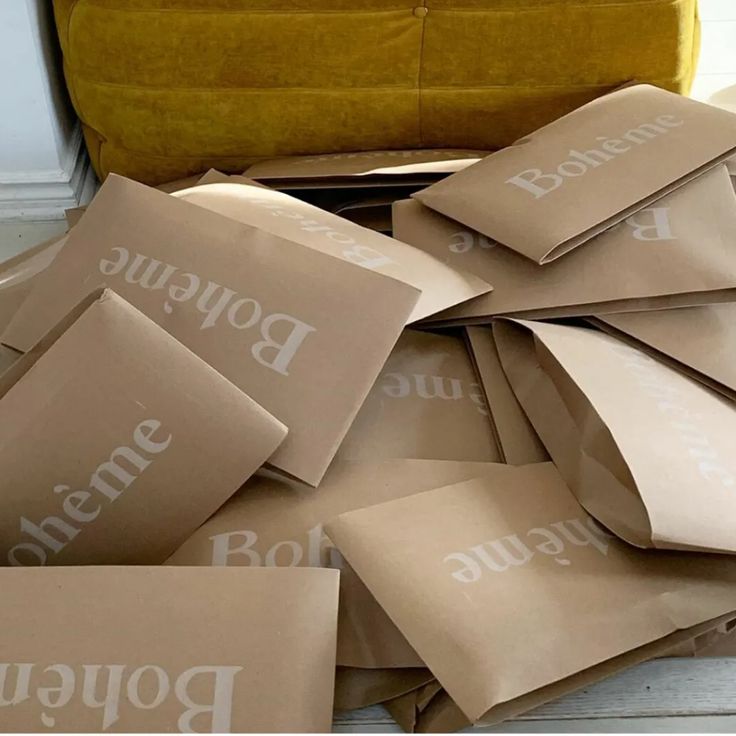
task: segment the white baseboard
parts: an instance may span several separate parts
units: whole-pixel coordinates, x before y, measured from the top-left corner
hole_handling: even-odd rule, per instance
[[[90,163],[81,131],[78,125],[67,149],[67,153],[58,169],[28,172],[0,172],[0,223],[9,222],[50,221],[64,219],[64,210],[87,204],[96,190],[98,182]]]

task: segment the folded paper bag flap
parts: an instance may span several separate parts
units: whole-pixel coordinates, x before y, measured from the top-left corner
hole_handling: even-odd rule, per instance
[[[527,369],[539,394],[535,401],[516,394],[569,484],[587,507],[594,509],[598,520],[630,541],[659,548],[727,552],[736,551],[730,520],[736,513],[736,498],[731,491],[736,484],[736,410],[731,402],[701,384],[608,335],[589,328],[558,324],[525,322],[520,326],[533,336],[535,355],[526,357]],[[644,512],[648,518],[652,537],[647,541],[630,538],[623,527],[628,521],[631,530],[644,532]],[[563,422],[567,433],[556,432],[555,421]],[[513,372],[506,370],[513,385]],[[499,341],[502,360],[505,351]]]
[[[646,84],[620,89],[587,104],[508,147],[414,195],[424,204],[502,243],[541,265],[553,261],[731,156],[736,149],[736,115]]]
[[[101,302],[111,297],[113,292],[103,287],[94,290],[69,312],[36,343],[29,351],[25,353],[4,373],[0,377],[0,399],[21,379],[28,373],[35,364],[53,345],[79,318],[94,302]]]
[[[278,236],[402,282],[419,290],[421,294],[407,322],[411,323],[450,307],[491,291],[493,286],[469,272],[459,271],[421,250],[284,193],[256,186],[241,177],[229,178],[225,183],[213,181],[216,177],[207,176],[206,181],[213,182],[176,192],[174,196],[250,226],[259,228]]]

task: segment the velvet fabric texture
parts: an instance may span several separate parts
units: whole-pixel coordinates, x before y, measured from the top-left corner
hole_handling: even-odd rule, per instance
[[[633,79],[680,92],[688,91],[697,55],[699,33],[696,0],[285,0],[53,0],[68,84],[96,170],[101,178],[113,171],[154,185],[213,167],[238,172],[259,157],[359,150],[449,147],[497,149],[622,83]]]

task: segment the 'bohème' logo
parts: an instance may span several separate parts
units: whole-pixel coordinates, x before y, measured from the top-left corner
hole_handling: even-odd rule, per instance
[[[568,545],[593,548],[602,555],[607,555],[610,536],[596,524],[591,517],[577,518],[551,523],[548,528],[544,527],[533,528],[527,532],[524,539],[518,534],[512,534],[499,539],[490,540],[473,546],[464,551],[449,554],[442,560],[452,566],[451,575],[455,580],[464,583],[478,582],[485,572],[502,573],[514,567],[522,567],[531,561],[537,553],[549,556],[560,566],[569,566],[573,563],[569,558],[563,555]]]
[[[240,666],[197,666],[186,669],[172,678],[163,667],[150,664],[133,668],[123,664],[54,664],[47,666],[31,663],[0,663],[0,708],[15,707],[34,699],[42,709],[39,720],[46,728],[55,728],[57,717],[53,711],[69,706],[77,699],[83,707],[101,710],[101,730],[105,731],[119,720],[121,709],[147,712],[154,711],[173,701],[179,703],[184,709],[177,718],[176,727],[180,733],[201,733],[205,724],[206,730],[215,733],[229,732],[231,728],[233,694],[236,675],[244,668]],[[64,730],[74,730],[74,724],[69,722]]]
[[[170,446],[173,437],[170,433],[157,437],[153,436],[161,429],[161,422],[153,418],[140,422],[135,428],[130,446],[121,446],[114,449],[109,459],[98,466],[91,476],[86,489],[72,491],[70,486],[61,484],[54,486],[53,493],[64,496],[59,516],[49,516],[37,524],[23,516],[20,520],[20,533],[26,537],[8,551],[7,557],[9,564],[15,566],[46,565],[49,554],[59,554],[82,530],[84,526],[94,522],[102,511],[102,503],[114,503],[146,470],[156,458]]]
[[[211,329],[222,319],[235,330],[244,331],[258,326],[261,339],[252,344],[250,351],[253,358],[260,364],[283,375],[288,375],[289,365],[308,334],[315,332],[316,328],[290,315],[283,313],[264,314],[262,306],[255,298],[242,297],[232,290],[213,281],[204,282],[197,274],[182,271],[177,267],[138,253],[132,254],[124,247],[112,247],[112,259],[101,259],[98,270],[106,277],[122,275],[126,283],[135,284],[144,289],[155,291],[167,289],[163,309],[166,314],[173,314],[174,304],[194,301],[197,310],[204,316],[199,330]],[[282,336],[276,338],[278,332],[285,332]]]
[[[537,200],[562,186],[566,179],[579,177],[621,155],[625,155],[635,147],[643,145],[668,133],[670,129],[682,126],[684,121],[678,120],[672,115],[661,115],[656,118],[654,123],[645,123],[624,133],[620,138],[608,138],[600,135],[597,140],[602,142],[598,147],[587,151],[569,150],[568,159],[557,166],[556,173],[545,173],[539,168],[527,169],[508,179],[505,183],[519,188],[532,194]]]
[[[362,244],[353,236],[335,229],[329,224],[315,220],[294,209],[289,209],[284,202],[273,201],[268,199],[252,198],[248,202],[271,212],[271,216],[292,220],[295,226],[304,232],[318,234],[339,247],[342,259],[370,270],[376,270],[394,263],[392,259],[374,248]]]

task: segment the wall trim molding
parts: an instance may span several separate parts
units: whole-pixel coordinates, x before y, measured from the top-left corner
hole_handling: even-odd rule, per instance
[[[95,192],[97,185],[96,176],[91,166],[82,135],[81,124],[77,125],[59,168],[46,170],[0,172],[0,222],[49,221],[63,219],[65,210],[87,204]]]

